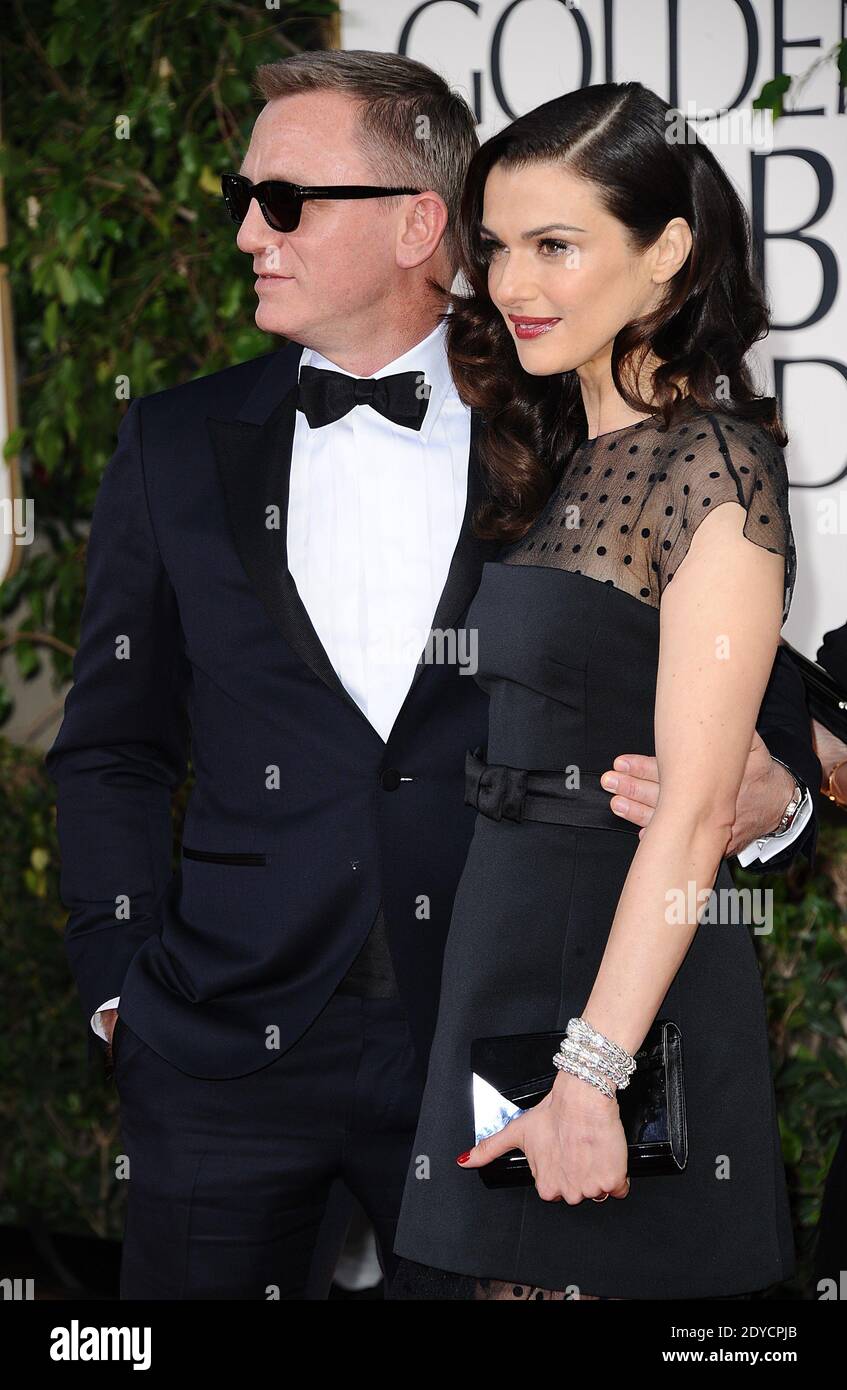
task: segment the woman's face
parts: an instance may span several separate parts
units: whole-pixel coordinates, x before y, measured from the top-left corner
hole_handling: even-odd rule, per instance
[[[493,165],[486,180],[480,240],[488,259],[488,292],[513,337],[521,366],[532,375],[550,375],[580,368],[603,367],[609,361],[613,339],[626,323],[660,303],[664,282],[678,267],[681,244],[670,268],[661,246],[667,233],[640,255],[629,246],[624,226],[602,207],[596,187],[559,164],[545,162],[514,169]],[[550,321],[533,326],[531,319]]]

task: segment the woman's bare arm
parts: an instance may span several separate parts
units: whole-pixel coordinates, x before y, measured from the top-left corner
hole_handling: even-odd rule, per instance
[[[641,1044],[696,932],[702,905],[693,919],[680,923],[673,918],[673,891],[681,891],[684,901],[704,902],[697,895],[712,888],[731,835],[737,796],[763,694],[770,674],[782,624],[784,559],[743,536],[745,510],[729,501],[716,507],[698,526],[685,557],[663,593],[660,608],[660,644],[655,717],[655,743],[661,789],[654,815],[641,837],[620,898],[600,968],[583,1012],[592,1025],[632,1053]]]

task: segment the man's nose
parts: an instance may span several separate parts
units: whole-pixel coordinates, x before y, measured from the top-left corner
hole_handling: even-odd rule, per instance
[[[266,252],[270,248],[277,249],[282,246],[285,234],[272,229],[263,216],[257,200],[252,198],[247,213],[238,229],[236,244],[242,252],[256,256]]]

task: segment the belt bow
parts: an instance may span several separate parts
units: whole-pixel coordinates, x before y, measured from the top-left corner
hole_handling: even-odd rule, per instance
[[[486,764],[481,757],[483,750],[480,746],[472,751],[467,749],[465,764],[466,781],[465,786],[465,804],[475,805],[484,814],[498,821],[503,817],[521,822],[523,805],[527,790],[528,771],[503,765]]]

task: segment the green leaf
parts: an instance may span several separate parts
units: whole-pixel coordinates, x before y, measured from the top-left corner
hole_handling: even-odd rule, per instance
[[[187,132],[180,137],[178,144],[184,168],[188,174],[195,175],[200,167],[200,147],[196,134]]]
[[[53,267],[53,272],[62,302],[70,306],[74,305],[78,298],[78,290],[76,282],[73,276],[66,266],[60,262],[56,262]]]
[[[25,642],[16,642],[13,647],[19,672],[23,679],[27,679],[34,675],[39,669],[39,660],[37,651],[33,644]]]
[[[63,452],[63,437],[57,421],[51,416],[44,416],[38,423],[34,433],[33,444],[36,455],[50,472],[55,468]]]
[[[51,200],[50,209],[58,229],[68,231],[77,226],[86,214],[86,204],[75,188],[69,187],[63,187],[56,192]]]
[[[99,229],[103,236],[107,237],[114,241],[119,242],[123,240],[124,236],[123,228],[120,222],[114,218],[108,217],[101,217],[99,220]]]
[[[57,301],[53,300],[48,304],[43,321],[43,336],[48,347],[55,348],[58,341],[61,321],[60,307]]]
[[[781,1138],[783,1156],[786,1164],[798,1164],[803,1154],[803,1140],[799,1134],[782,1129]]]
[[[93,271],[88,266],[78,265],[73,273],[80,299],[88,303],[99,305],[104,302],[103,292]]]
[[[45,595],[43,590],[33,597],[38,599],[32,604],[31,621],[41,627],[44,625],[45,609]]]
[[[234,278],[228,282],[218,309],[218,316],[225,320],[233,318],[241,309],[243,293],[243,283]]]
[[[168,96],[166,92],[162,92],[151,102],[147,112],[147,117],[152,133],[157,140],[164,140],[171,136],[172,128],[172,108],[174,104]]]
[[[15,458],[19,454],[29,432],[22,426],[19,426],[10,432],[5,442],[3,450],[3,455],[6,460]]]
[[[776,117],[783,114],[783,99],[791,85],[791,76],[780,74],[763,85],[759,95],[752,103],[753,109],[771,109]]]
[[[69,60],[75,51],[78,38],[76,26],[71,22],[63,22],[56,25],[51,34],[46,46],[46,53],[48,60],[52,66],[59,67]]]
[[[216,197],[221,197],[221,182],[220,175],[213,172],[209,165],[204,165],[198,180],[198,184],[202,191]]]

